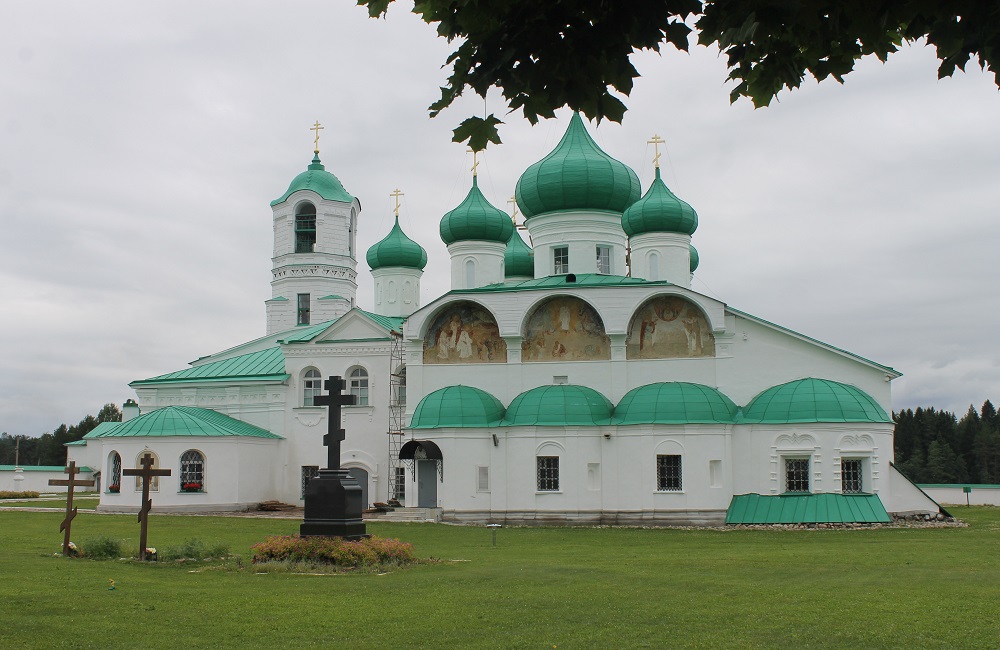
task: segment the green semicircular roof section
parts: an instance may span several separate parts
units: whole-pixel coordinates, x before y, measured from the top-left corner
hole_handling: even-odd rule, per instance
[[[488,241],[500,243],[507,243],[514,229],[513,223],[509,215],[495,207],[487,200],[478,187],[478,177],[474,175],[472,187],[463,201],[455,208],[444,215],[440,222],[439,230],[442,241],[447,245],[459,241]]]
[[[779,385],[768,389],[759,394],[743,409],[738,421],[744,423],[852,422],[892,423],[891,419],[882,407],[869,395],[856,387],[831,380],[806,378]]]
[[[640,424],[733,423],[738,412],[738,406],[725,395],[716,389],[705,385],[685,382],[661,382],[638,387],[628,392],[621,400],[615,409],[612,424]]]
[[[511,237],[508,241],[504,259],[505,261],[505,277],[526,276],[532,278],[534,277],[534,260],[533,251],[524,241],[521,236],[517,233],[516,229],[512,229]]]
[[[142,415],[96,436],[101,438],[116,437],[248,437],[276,439],[284,438],[264,429],[211,410],[194,407],[178,406],[168,406]],[[89,438],[93,431],[83,438]]]
[[[355,199],[344,188],[340,181],[332,173],[325,171],[325,167],[321,163],[317,152],[306,171],[299,174],[293,179],[286,192],[280,197],[271,202],[271,207],[285,202],[294,192],[302,190],[309,190],[314,192],[324,199],[350,203]]]
[[[508,408],[501,426],[520,426],[527,425],[550,426],[575,425],[600,425],[609,423],[613,405],[604,395],[588,387],[576,385],[545,385],[526,391],[515,397]]]
[[[518,180],[515,191],[517,203],[526,219],[548,212],[567,210],[588,210],[622,212],[639,199],[641,191],[638,177],[632,169],[602,151],[588,132],[579,113],[574,113],[566,132],[554,150],[543,159],[528,167]]]
[[[427,265],[427,252],[417,243],[408,237],[402,230],[397,216],[393,227],[386,237],[368,249],[366,257],[368,264],[372,270],[385,267],[402,267],[422,270]]]
[[[245,381],[283,381],[289,377],[285,372],[285,361],[280,347],[274,347],[259,351],[241,355],[192,367],[158,376],[132,382],[129,386],[140,386],[187,382],[213,382],[234,380]]]
[[[415,408],[409,429],[430,429],[442,427],[490,427],[498,425],[504,414],[503,404],[495,397],[486,391],[469,386],[455,385],[436,390],[423,398]]]
[[[678,233],[690,235],[696,231],[698,224],[698,215],[690,205],[673,194],[661,179],[660,168],[656,167],[654,180],[645,195],[625,210],[622,217],[622,226],[627,235],[631,236],[654,232]]]

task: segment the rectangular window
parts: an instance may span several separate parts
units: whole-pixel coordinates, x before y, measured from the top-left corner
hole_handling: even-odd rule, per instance
[[[310,294],[297,294],[297,325],[310,325]]]
[[[537,491],[559,491],[559,456],[539,456],[536,458],[537,464]]]
[[[489,466],[477,466],[477,492],[490,492],[489,479]]]
[[[608,246],[596,246],[597,274],[611,274],[611,248]]]
[[[406,484],[405,467],[394,467],[394,472],[395,480],[393,497],[397,500],[402,503],[405,501],[406,492],[405,490]]]
[[[809,469],[810,463],[808,458],[785,458],[785,492],[810,492]]]
[[[304,497],[308,483],[313,478],[319,476],[319,466],[301,466],[301,496]]]
[[[722,487],[722,460],[710,460],[709,463],[710,486],[714,488]]]
[[[556,274],[569,274],[568,253],[568,247],[555,247],[553,250],[554,272]]]
[[[657,477],[657,491],[682,491],[682,464],[680,455],[657,455],[656,459]]]
[[[841,463],[842,491],[845,494],[860,494],[864,492],[862,470],[863,464],[861,459],[842,459]]]

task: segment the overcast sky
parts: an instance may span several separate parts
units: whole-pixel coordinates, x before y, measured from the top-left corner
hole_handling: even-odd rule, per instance
[[[400,3],[385,20],[372,20],[351,1],[138,2],[17,0],[5,3],[0,37],[0,432],[37,435],[134,396],[127,382],[184,368],[193,359],[264,334],[272,239],[270,202],[312,158],[312,122],[323,123],[322,161],[363,204],[358,246],[362,252],[389,232],[394,188],[404,191],[400,224],[430,255],[421,286],[424,304],[448,289],[448,255],[437,234],[439,217],[462,201],[470,184],[471,156],[451,140],[451,128],[484,105],[474,96],[432,121],[426,112],[447,75],[441,67],[451,47]],[[919,45],[891,57],[887,65],[867,60],[841,84],[808,82],[764,110],[729,102],[724,59],[710,49],[633,56],[640,73],[623,124],[589,125],[601,147],[637,171],[645,189],[652,177],[650,137],[656,132],[667,140],[664,179],[701,217],[693,241],[702,259],[692,287],[730,305],[904,372],[893,384],[894,409],[930,405],[959,412],[1000,395],[1000,311],[995,290],[1000,264],[1000,96],[990,76],[970,65],[970,72],[938,82],[933,50]],[[503,210],[522,170],[548,153],[566,128],[568,113],[533,127],[492,96],[487,109],[502,116],[504,145],[488,149],[481,165],[480,187]],[[361,255],[359,304],[371,308],[371,280]]]

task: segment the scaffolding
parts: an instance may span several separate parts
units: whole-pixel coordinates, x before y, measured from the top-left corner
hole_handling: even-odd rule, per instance
[[[403,502],[405,498],[405,465],[399,458],[400,450],[403,443],[403,430],[405,414],[406,382],[402,334],[392,330],[391,335],[390,366],[389,417],[388,429],[389,443],[388,475],[389,498]]]

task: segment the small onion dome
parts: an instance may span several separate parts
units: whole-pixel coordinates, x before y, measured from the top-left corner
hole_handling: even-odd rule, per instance
[[[459,385],[453,385],[434,391],[423,398],[416,407],[410,425],[412,429],[447,427],[472,427],[476,428],[497,426],[504,414],[504,408],[501,402],[491,394],[478,388]]]
[[[344,188],[340,181],[332,173],[325,171],[325,167],[321,163],[318,153],[316,153],[311,164],[307,166],[307,171],[301,173],[294,178],[285,193],[277,199],[271,202],[271,207],[286,201],[290,195],[299,190],[310,190],[320,195],[323,199],[351,203],[355,199]]]
[[[700,262],[700,258],[699,254],[697,250],[693,245],[689,245],[690,255],[690,261],[689,263],[690,273],[694,273],[698,267]]]
[[[523,240],[514,228],[508,242],[504,258],[505,262],[505,277],[520,276],[525,276],[534,277],[534,272],[533,251]]]
[[[696,231],[698,224],[697,213],[689,204],[675,196],[662,181],[659,168],[657,166],[654,180],[645,195],[623,212],[622,225],[626,234],[630,236],[654,232],[680,233],[690,235]]]
[[[744,408],[738,422],[747,423],[856,422],[892,423],[891,419],[880,405],[869,395],[856,387],[831,380],[806,378],[771,387],[758,395]]]
[[[521,176],[517,184],[515,194],[517,202],[526,219],[544,213],[563,210],[597,210],[621,213],[639,198],[641,190],[638,178],[632,169],[602,151],[588,133],[579,113],[574,113],[566,132],[556,148],[542,160],[530,166]]]
[[[477,177],[473,175],[473,186],[461,204],[444,215],[440,222],[440,236],[446,245],[459,241],[488,241],[502,243],[507,243],[514,228],[511,218],[504,212],[491,205],[479,189]]]
[[[502,426],[538,425],[543,426],[584,425],[597,425],[609,423],[613,405],[604,395],[588,387],[576,385],[545,385],[524,392],[515,397],[508,408],[503,420]]]
[[[673,424],[696,423],[733,423],[739,408],[725,395],[716,389],[705,385],[685,382],[662,382],[640,386],[626,393],[615,409],[613,423],[618,424],[648,424],[652,423]]]
[[[393,228],[386,237],[368,249],[366,258],[369,265],[372,270],[384,267],[403,267],[423,270],[427,262],[427,255],[425,251],[419,244],[407,237],[400,227],[397,215]]]

